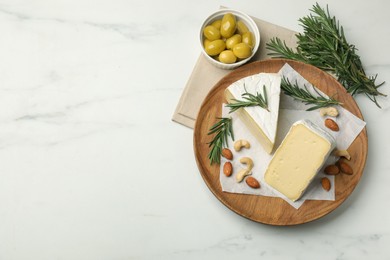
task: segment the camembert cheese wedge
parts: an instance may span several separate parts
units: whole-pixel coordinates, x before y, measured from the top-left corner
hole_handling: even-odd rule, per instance
[[[247,92],[255,95],[259,93],[263,94],[263,89],[265,86],[268,102],[268,110],[257,106],[241,108],[236,112],[250,131],[257,139],[267,153],[271,154],[274,146],[277,129],[278,116],[279,112],[280,95],[281,87],[280,89],[281,78],[278,74],[270,73],[261,73],[246,77],[235,82],[228,87],[225,92],[225,96],[228,103],[233,103],[234,99],[239,100],[243,100],[242,95]]]
[[[291,200],[294,201],[298,200],[302,195],[323,165],[331,152],[335,146],[335,139],[327,132],[308,120],[302,120],[293,124],[283,141],[276,151],[264,175],[265,182]]]

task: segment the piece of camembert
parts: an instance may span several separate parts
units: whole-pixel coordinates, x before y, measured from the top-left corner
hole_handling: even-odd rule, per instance
[[[243,78],[231,84],[225,91],[225,96],[228,103],[232,103],[237,102],[234,100],[243,100],[243,93],[249,93],[255,95],[259,93],[266,96],[268,105],[267,109],[257,106],[252,106],[240,108],[237,112],[239,116],[249,130],[256,138],[260,143],[266,152],[270,154],[272,153],[276,137],[279,109],[281,86],[280,88],[281,80],[281,76],[274,73],[261,73]],[[266,90],[264,94],[264,89]]]
[[[296,201],[301,197],[309,185],[323,165],[332,151],[335,147],[335,139],[327,132],[308,120],[301,120],[294,123],[285,137],[281,144],[277,149],[269,164],[264,176],[265,182],[291,200]]]

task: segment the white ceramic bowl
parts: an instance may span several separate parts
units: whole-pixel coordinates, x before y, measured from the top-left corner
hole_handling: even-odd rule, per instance
[[[205,19],[201,27],[200,32],[200,44],[202,52],[205,57],[210,63],[219,68],[224,69],[233,69],[238,67],[244,64],[250,60],[258,50],[260,42],[260,33],[258,27],[251,17],[239,11],[231,9],[222,9],[213,13]],[[231,13],[235,16],[237,21],[242,20],[248,28],[253,34],[255,39],[255,45],[252,51],[251,56],[245,59],[236,62],[231,64],[227,64],[220,62],[215,59],[211,57],[205,52],[203,43],[205,38],[203,34],[203,29],[214,21],[222,18],[226,13]]]

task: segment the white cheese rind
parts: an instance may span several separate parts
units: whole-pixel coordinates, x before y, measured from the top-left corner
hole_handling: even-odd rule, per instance
[[[296,201],[301,197],[307,188],[323,165],[334,148],[336,143],[334,138],[327,132],[308,120],[302,120],[293,124],[280,146],[279,146],[269,164],[264,176],[265,182],[291,200]]]
[[[243,78],[233,83],[226,89],[225,94],[227,101],[230,103],[235,102],[231,99],[243,100],[242,95],[246,92],[256,95],[258,93],[263,94],[263,85],[266,89],[268,102],[268,112],[267,110],[257,106],[251,107],[246,107],[237,111],[240,117],[248,128],[260,142],[263,147],[268,153],[272,152],[277,132],[277,127],[279,111],[280,96],[281,88],[280,90],[281,76],[274,73],[260,73]]]

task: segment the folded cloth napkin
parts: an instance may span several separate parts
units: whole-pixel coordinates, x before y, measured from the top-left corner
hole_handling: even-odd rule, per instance
[[[191,128],[194,127],[197,115],[203,101],[210,90],[217,82],[231,71],[217,68],[208,62],[201,53],[197,61],[186,85],[173,115],[172,120],[176,122]],[[269,52],[266,48],[266,44],[274,37],[277,37],[286,42],[287,46],[294,48],[297,46],[296,32],[283,27],[252,17],[258,26],[260,33],[260,45],[258,51],[251,60],[251,62],[269,58],[268,53]]]

